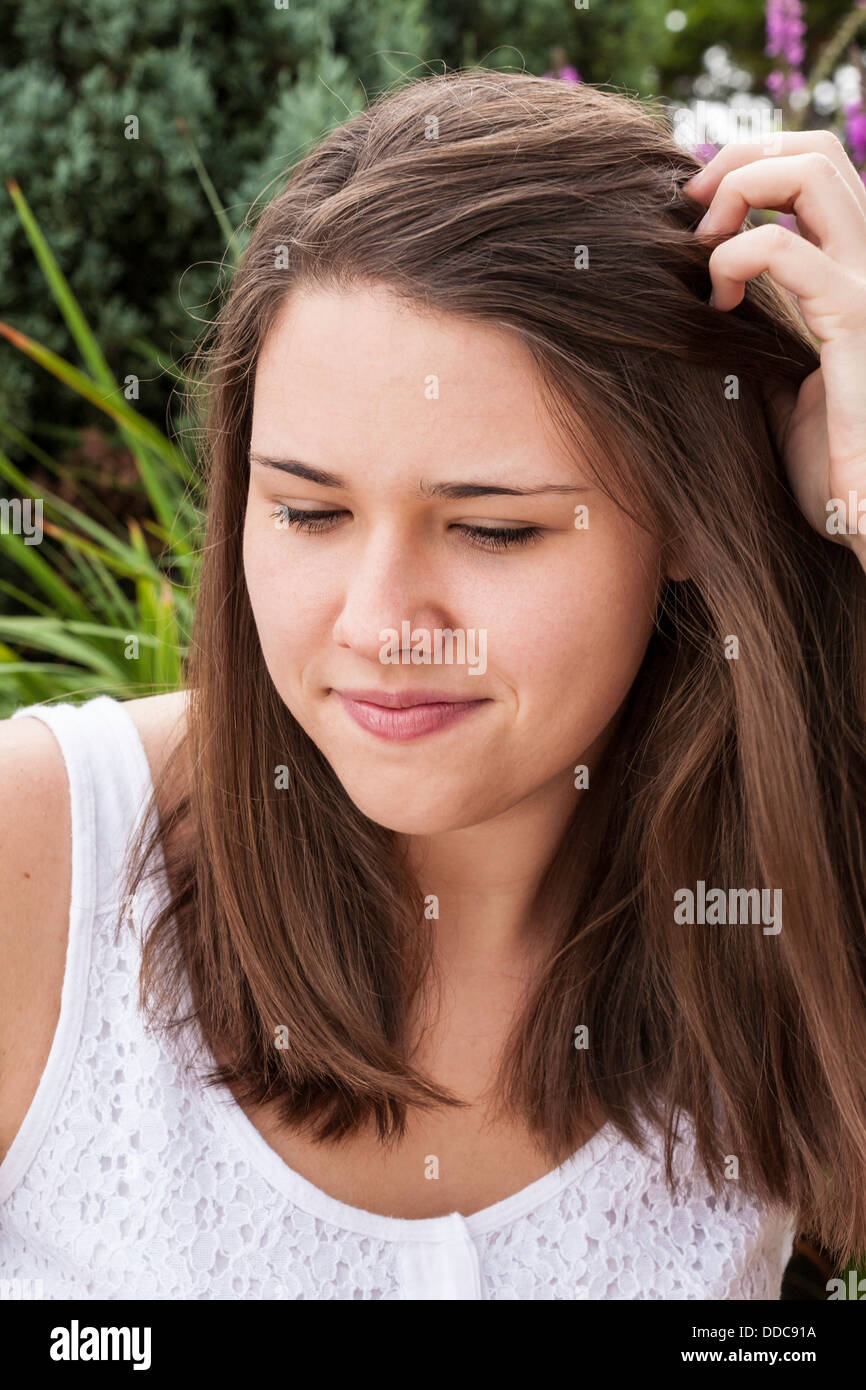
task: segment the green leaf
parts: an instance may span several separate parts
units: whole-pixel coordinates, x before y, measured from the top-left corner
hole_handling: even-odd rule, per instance
[[[132,448],[147,491],[159,519],[174,536],[178,505],[177,498],[173,501],[146,450],[137,448],[139,443],[147,446],[177,474],[183,475],[187,467],[185,460],[181,461],[175,448],[153,425],[126,403],[118,386],[111,388],[103,387],[57,354],[0,320],[0,334],[36,362],[120,424],[123,430],[133,436]],[[180,549],[189,549],[182,537],[176,537],[175,542]]]
[[[97,341],[69,285],[16,180],[12,178],[7,181],[7,186],[19,217],[47,283],[86,364],[94,377],[110,389],[115,388],[116,383]]]
[[[188,476],[188,466],[185,459],[145,418],[129,408],[118,412],[120,388],[15,178],[7,180],[7,186],[18,214],[53,296],[61,311],[85,363],[92,375],[93,381],[59,357],[8,326],[0,324],[0,331],[23,351],[116,419],[126,442],[136,460],[137,466],[154,509],[165,525],[172,528],[176,519],[177,502],[164,487],[162,476],[154,466],[145,446],[149,443],[173,468],[178,476]],[[104,389],[94,397],[91,391],[97,384]]]
[[[87,606],[80,596],[70,589],[34,546],[28,546],[22,537],[12,534],[5,534],[0,540],[9,557],[51,601],[55,611],[74,617],[82,618],[87,616]]]
[[[57,619],[24,616],[0,617],[0,637],[5,637],[16,645],[51,653],[77,663],[86,670],[100,673],[112,679],[117,679],[120,673],[117,660],[113,659],[100,649],[97,643],[78,640],[73,634],[70,626]]]

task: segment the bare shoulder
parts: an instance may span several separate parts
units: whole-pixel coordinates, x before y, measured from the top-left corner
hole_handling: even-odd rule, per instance
[[[0,1156],[6,1153],[30,1102],[45,1063],[58,1018],[67,939],[71,870],[70,808],[67,775],[60,747],[47,725],[34,717],[0,721],[0,986]]]
[[[0,905],[0,935],[16,937],[10,923],[44,917],[46,910],[62,902],[64,887],[68,898],[70,870],[70,817],[68,784],[64,760],[59,746],[49,727],[36,717],[0,721]]]

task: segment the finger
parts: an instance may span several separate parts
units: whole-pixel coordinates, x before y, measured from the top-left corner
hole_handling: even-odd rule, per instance
[[[827,436],[826,456],[833,461],[835,496],[843,496],[848,478],[862,477],[864,440],[866,431],[866,284],[803,238],[776,224],[750,229],[715,248],[708,263],[714,286],[714,300],[718,308],[733,308],[742,298],[746,281],[765,271],[780,285],[797,296],[800,311],[809,328],[821,342],[821,371],[806,379],[799,390],[822,389],[826,392],[825,413]]]
[[[796,234],[777,224],[767,224],[744,232],[724,242],[711,253],[708,266],[713,285],[713,305],[719,309],[732,309],[742,301],[746,281],[766,271],[781,286],[797,296],[800,310],[813,333],[824,343],[847,331],[862,332],[866,314],[866,285],[822,251]]]
[[[706,206],[710,203],[723,177],[732,170],[770,156],[783,157],[814,152],[821,153],[831,160],[847,183],[862,210],[866,215],[866,188],[840,140],[831,132],[822,130],[802,132],[777,132],[768,143],[738,142],[727,145],[714,156],[707,165],[683,185],[683,192]]]
[[[709,210],[696,230],[702,237],[737,231],[751,208],[771,208],[781,211],[792,211],[811,242],[817,242],[826,254],[851,270],[866,272],[866,217],[834,163],[821,153],[813,151],[784,158],[767,158],[729,172],[721,179]]]

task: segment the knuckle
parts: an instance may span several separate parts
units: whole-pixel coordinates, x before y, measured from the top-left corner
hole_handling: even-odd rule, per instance
[[[844,153],[844,147],[840,139],[834,132],[827,130],[813,132],[820,152],[831,159]]]
[[[730,188],[735,185],[737,179],[742,171],[740,167],[734,167],[726,172],[719,181],[717,192],[723,189]]]
[[[787,228],[779,223],[766,224],[760,230],[771,251],[783,251],[788,249],[794,240],[794,234]]]
[[[838,177],[838,170],[834,162],[827,153],[815,150],[807,153],[804,158],[814,175],[825,179]]]

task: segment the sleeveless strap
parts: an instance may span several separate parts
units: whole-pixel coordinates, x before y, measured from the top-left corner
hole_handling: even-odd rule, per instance
[[[47,724],[54,734],[63,755],[70,791],[73,859],[72,904],[90,902],[94,912],[120,903],[121,894],[120,878],[130,837],[138,826],[152,790],[149,766],[137,729],[120,701],[103,695],[78,706],[67,703],[52,705],[37,704],[17,710],[12,718],[35,717]]]

